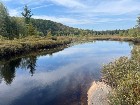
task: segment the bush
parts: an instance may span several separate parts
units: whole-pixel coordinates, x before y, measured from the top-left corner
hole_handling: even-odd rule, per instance
[[[107,65],[106,64],[103,68],[103,81],[110,85],[113,89],[112,94],[110,96],[110,104],[113,105],[140,105],[140,46],[135,46],[132,52],[132,57],[130,59],[126,57],[122,57],[117,60],[114,61],[116,62],[112,62]]]

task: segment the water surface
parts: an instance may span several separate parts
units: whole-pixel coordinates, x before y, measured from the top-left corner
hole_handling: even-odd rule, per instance
[[[75,45],[68,48],[59,48],[49,51],[49,50],[42,52],[23,56],[10,59],[12,60],[1,60],[0,63],[0,105],[87,105],[87,92],[92,82],[100,80],[101,76],[101,71],[102,65],[114,60],[115,58],[119,58],[121,56],[130,56],[131,54],[132,45],[126,42],[106,41],[95,41],[97,42],[92,42]]]

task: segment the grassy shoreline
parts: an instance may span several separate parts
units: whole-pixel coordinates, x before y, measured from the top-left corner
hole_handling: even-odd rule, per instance
[[[14,56],[9,57],[11,56],[4,57],[0,59],[0,64],[4,64],[10,62],[10,61],[14,61],[14,60],[23,58],[36,57],[48,55],[50,55],[50,56],[54,53],[64,50],[64,49],[70,47],[67,45],[61,45],[63,46],[58,46],[55,48],[46,49],[42,49],[35,51],[26,52],[22,54],[18,54]]]
[[[131,37],[127,37],[115,36],[84,36],[77,39],[82,41],[87,40],[87,41],[94,40],[105,40],[118,41],[126,41],[136,43],[140,43],[140,38]]]
[[[140,43],[140,38],[128,37],[112,36],[76,36],[78,37],[74,36],[74,37],[69,36],[49,37],[41,37],[29,36],[31,37],[27,37],[20,39],[8,40],[4,39],[0,39],[0,58],[1,58],[9,56],[15,56],[21,54],[28,53],[32,51],[36,51],[42,49],[48,49],[53,48],[64,45],[69,44],[75,42],[93,41],[96,40],[105,40],[122,41],[129,41],[135,43]]]
[[[140,47],[139,45],[135,45],[132,51],[131,58],[125,57],[121,57],[113,62],[111,62],[103,67],[102,74],[103,72],[103,76],[102,78],[103,82],[110,86],[111,86],[112,90],[110,94],[109,99],[111,105],[140,105]]]
[[[71,43],[72,40],[68,37],[50,37],[52,38],[44,37],[35,37],[31,36],[33,37],[28,37],[20,39],[8,40],[3,40],[3,38],[0,42],[0,58],[11,56],[13,56],[26,53],[30,53],[32,51],[36,51],[42,49],[48,49],[53,48],[64,45]]]

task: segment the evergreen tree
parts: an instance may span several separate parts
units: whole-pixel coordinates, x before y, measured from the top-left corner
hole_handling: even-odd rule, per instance
[[[0,35],[4,36],[8,36],[8,32],[10,32],[10,22],[9,15],[5,6],[0,2]]]
[[[25,5],[24,10],[21,14],[22,14],[22,15],[25,19],[25,23],[28,24],[30,23],[30,20],[33,14],[32,14],[30,9],[29,9],[27,5]]]
[[[31,9],[29,9],[27,5],[25,5],[24,10],[25,11],[21,13],[22,15],[25,19],[26,26],[27,30],[26,34],[29,36],[30,35],[37,35],[37,31],[35,27],[33,26],[31,22],[31,18],[33,14],[31,13]]]

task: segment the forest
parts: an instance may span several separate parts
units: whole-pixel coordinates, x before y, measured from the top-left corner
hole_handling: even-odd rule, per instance
[[[137,21],[138,25],[130,29],[124,30],[110,30],[102,31],[88,30],[75,28],[64,25],[60,23],[54,22],[50,20],[37,19],[33,19],[32,17],[32,13],[28,6],[25,6],[23,12],[21,13],[22,15],[22,17],[13,17],[9,16],[9,14],[7,9],[0,1],[0,37],[3,37],[9,39],[19,38],[23,38],[29,36],[42,36],[40,37],[47,36],[84,36],[90,35],[92,36],[105,35],[109,35],[126,36],[136,37],[140,36],[139,33],[140,21],[140,17],[138,17]]]

